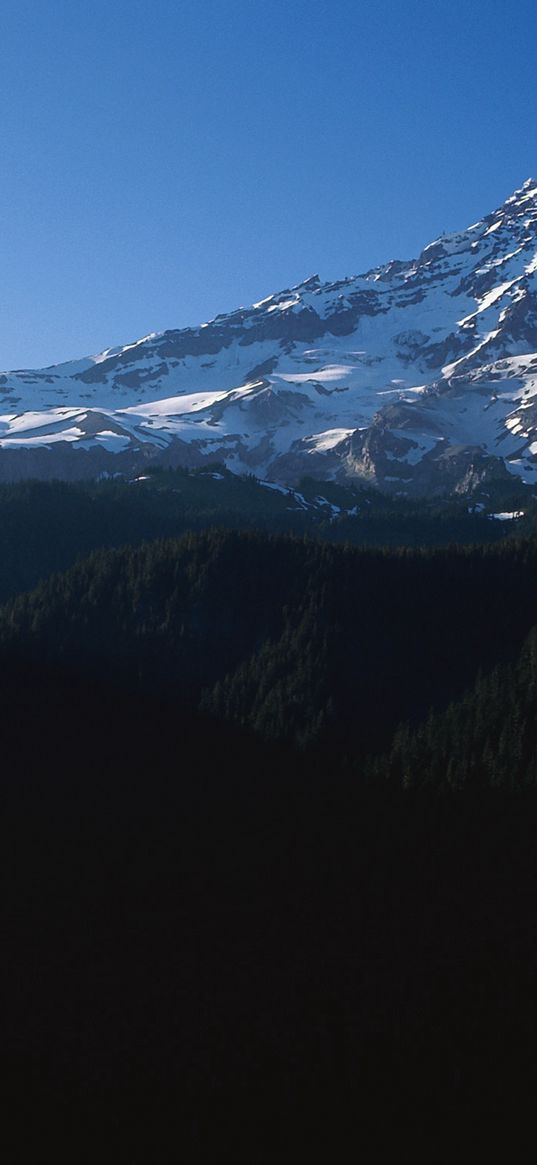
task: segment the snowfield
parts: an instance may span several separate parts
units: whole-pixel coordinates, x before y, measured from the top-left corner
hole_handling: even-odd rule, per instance
[[[134,473],[151,461],[190,465],[219,460],[236,472],[248,472],[282,485],[296,485],[305,472],[320,479],[363,481],[399,493],[468,491],[489,476],[508,476],[532,482],[537,469],[537,185],[530,179],[495,211],[463,231],[435,239],[412,261],[393,261],[363,275],[326,284],[318,276],[195,328],[153,334],[94,356],[38,370],[0,374],[0,478],[24,476],[88,476],[102,471]]]

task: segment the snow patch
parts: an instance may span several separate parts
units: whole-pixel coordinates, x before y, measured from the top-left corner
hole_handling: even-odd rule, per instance
[[[524,511],[518,510],[520,511],[504,512],[500,512],[487,515],[492,519],[503,521],[518,519],[524,516]]]

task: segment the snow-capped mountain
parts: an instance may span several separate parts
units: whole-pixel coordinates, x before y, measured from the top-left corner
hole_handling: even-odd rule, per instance
[[[303,476],[368,482],[399,494],[468,491],[483,480],[514,475],[530,483],[537,481],[537,183],[530,179],[495,211],[463,231],[436,239],[413,261],[394,261],[360,276],[329,283],[314,276],[296,286],[195,328],[166,331],[88,358],[35,371],[0,374],[0,479],[28,476],[76,478],[116,472],[132,474],[149,462],[194,466],[218,459],[237,472],[250,472],[268,480],[293,484]]]

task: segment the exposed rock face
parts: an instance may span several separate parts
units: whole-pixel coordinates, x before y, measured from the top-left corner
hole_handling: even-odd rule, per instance
[[[74,478],[109,473],[135,473],[151,462],[192,465],[221,459],[232,469],[291,484],[305,474],[334,479],[363,481],[400,494],[469,492],[485,480],[514,474],[532,483],[537,473],[537,184],[530,179],[493,213],[464,231],[432,241],[413,262],[395,260],[362,276],[325,284],[317,277],[196,328],[169,331],[80,361],[39,370],[0,375],[0,480],[29,476]]]

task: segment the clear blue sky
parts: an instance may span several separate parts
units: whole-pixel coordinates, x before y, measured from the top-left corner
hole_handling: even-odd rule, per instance
[[[392,257],[410,257],[439,232],[464,226],[490,210],[537,170],[536,79],[537,6],[530,0],[288,0],[0,0],[0,368],[40,365],[85,354],[157,330],[199,322],[318,273],[325,279],[359,272]]]

